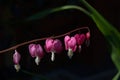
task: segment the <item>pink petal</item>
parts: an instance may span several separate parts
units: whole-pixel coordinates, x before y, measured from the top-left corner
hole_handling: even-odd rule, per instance
[[[65,36],[64,41],[65,45],[65,49],[68,50],[68,44],[67,44],[70,39],[70,37],[69,36]]]
[[[13,55],[13,61],[15,64],[19,64],[20,58],[21,60],[21,56],[17,51],[16,49],[15,52]]]
[[[60,53],[62,50],[62,44],[60,40],[56,39],[55,41],[54,39],[53,45],[53,49],[56,53]]]
[[[74,51],[76,51],[76,46],[77,48],[76,44],[76,40],[75,37],[71,37],[71,38],[68,42],[67,44],[69,48],[70,48]]]
[[[38,57],[41,58],[44,56],[44,53],[41,45],[39,44],[37,44],[36,47],[36,56],[40,56]]]
[[[45,48],[47,52],[50,52],[52,49],[53,43],[53,39],[50,39],[50,38],[46,40],[45,44]]]
[[[31,56],[34,57],[36,56],[36,44],[30,44],[29,47],[29,51]]]
[[[86,39],[89,39],[90,37],[90,32],[87,32],[86,35]]]
[[[81,44],[83,44],[85,40],[85,38],[86,38],[84,34],[81,34],[80,36],[81,40]]]
[[[84,43],[85,39],[85,35],[83,34],[76,34],[75,37],[76,40],[78,45],[80,45]]]
[[[77,48],[77,45],[75,45],[72,50],[74,51],[72,52],[75,52]]]
[[[79,34],[77,34],[74,36],[77,41],[79,38]]]

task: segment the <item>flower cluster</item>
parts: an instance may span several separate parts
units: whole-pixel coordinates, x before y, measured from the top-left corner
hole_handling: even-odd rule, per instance
[[[39,44],[34,44],[32,43],[28,45],[28,49],[30,54],[32,58],[35,58],[35,61],[36,65],[39,65],[40,62],[43,57],[44,57],[46,51],[46,53],[51,53],[51,61],[54,61],[55,59],[55,54],[63,52],[61,51],[64,50],[64,46],[65,47],[65,50],[68,51],[67,54],[70,59],[71,59],[74,53],[78,48],[79,52],[81,51],[81,47],[84,42],[86,42],[88,45],[88,43],[90,39],[90,32],[85,33],[87,34],[76,34],[73,36],[65,35],[64,38],[64,45],[62,43],[59,39],[50,38],[46,38],[44,47],[43,47]],[[15,53],[13,55],[13,61],[15,65],[14,66],[17,72],[18,70],[19,72],[20,67],[19,63],[21,58],[20,54],[16,51],[18,50],[15,50]]]

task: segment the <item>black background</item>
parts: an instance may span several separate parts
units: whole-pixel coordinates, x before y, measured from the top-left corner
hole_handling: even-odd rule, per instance
[[[66,54],[68,52],[64,51],[58,55],[56,55],[56,58],[54,62],[50,62],[50,54],[46,54],[44,58],[42,60],[39,66],[35,65],[34,61],[29,54],[28,49],[28,45],[23,46],[18,48],[17,50],[18,50],[22,57],[20,64],[21,64],[21,69],[19,73],[16,73],[13,65],[14,65],[12,61],[12,54],[15,51],[11,51],[3,54],[0,54],[0,67],[1,79],[3,78],[6,80],[11,80],[15,79],[17,80],[22,79],[22,80],[27,78],[33,80],[34,80],[33,76],[31,76],[22,72],[22,70],[26,70],[32,72],[33,72],[44,75],[49,75],[51,71],[55,71],[54,74],[56,74],[56,71],[61,70],[65,70],[73,74],[81,77],[82,78],[86,78],[85,80],[93,80],[89,78],[88,77],[93,76],[93,75],[107,71],[112,70],[112,76],[109,75],[109,78],[103,79],[108,80],[112,79],[111,78],[116,72],[115,66],[114,65],[111,60],[109,51],[108,50],[108,46],[106,41],[104,37],[98,29],[93,21],[87,16],[81,12],[76,10],[68,10],[60,12],[53,13],[41,19],[23,23],[18,23],[30,16],[38,12],[42,11],[46,9],[53,8],[61,6],[68,4],[72,4],[79,5],[84,7],[81,3],[76,0],[30,0],[26,1],[22,0],[10,0],[12,1],[6,0],[1,0],[0,5],[0,50],[2,50],[23,42],[28,41],[34,39],[52,36],[55,35],[59,35],[80,27],[88,26],[89,27],[91,31],[90,46],[88,47],[87,48],[84,44],[82,50],[81,54],[76,52],[75,54],[71,60],[69,59],[68,58]],[[120,2],[117,0],[111,1],[113,0],[89,0],[88,2],[95,8],[113,25],[119,30],[120,30],[120,22],[119,24],[120,19],[119,15],[120,13],[119,4]],[[44,41],[40,41],[42,42],[37,42],[44,46]],[[97,79],[99,78],[95,79],[94,80],[99,80]],[[65,80],[63,79],[58,79],[61,80]],[[60,38],[61,40],[64,38]]]

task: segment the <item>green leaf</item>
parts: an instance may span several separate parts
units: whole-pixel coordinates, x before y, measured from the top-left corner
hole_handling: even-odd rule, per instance
[[[27,18],[25,21],[30,21],[40,19],[47,16],[52,13],[65,10],[74,9],[79,10],[83,12],[87,15],[90,16],[90,13],[83,8],[78,6],[72,5],[68,5],[60,7],[59,7],[52,9],[45,10],[41,12],[39,12]]]
[[[113,78],[112,80],[118,80],[120,75],[120,70]]]
[[[120,75],[120,49],[115,47],[116,46],[112,46],[112,52],[111,56],[112,60],[113,61],[115,65],[118,70],[118,73],[114,76],[112,80],[118,80]]]
[[[98,28],[103,34],[107,39],[108,41],[109,42],[115,45],[116,46],[120,47],[119,43],[120,45],[120,34],[117,29],[108,22],[97,10],[94,9],[96,8],[94,8],[84,0],[80,0],[81,3],[83,3],[91,14],[91,17],[96,24]]]
[[[120,48],[117,48],[114,46],[113,45],[111,57],[116,66],[119,71],[120,71],[120,50],[117,50]]]
[[[94,8],[84,0],[80,0],[80,2],[84,4],[91,14],[91,17],[96,24],[98,28],[103,34],[107,40],[110,45],[112,52],[111,50],[111,55],[112,61],[113,61],[115,65],[118,70],[118,72],[115,77],[114,76],[113,80],[117,80],[119,78],[120,74],[117,74],[120,73],[120,32],[106,20],[99,12],[96,12],[98,11],[94,9],[96,8]]]

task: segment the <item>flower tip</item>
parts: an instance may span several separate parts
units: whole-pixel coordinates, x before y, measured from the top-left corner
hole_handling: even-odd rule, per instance
[[[90,44],[90,32],[87,32],[86,35],[86,42],[87,48]]]
[[[20,65],[19,64],[15,64],[14,67],[16,70],[16,72],[19,72],[20,68]]]
[[[90,32],[87,32],[86,34],[86,38],[89,39],[90,37]]]
[[[51,61],[54,61],[55,59],[55,53],[54,52],[50,52],[52,53],[51,56]]]
[[[73,55],[73,53],[72,49],[69,49],[68,52],[68,57],[71,59]]]
[[[38,66],[40,62],[40,58],[37,56],[35,59],[36,66],[37,64]]]

